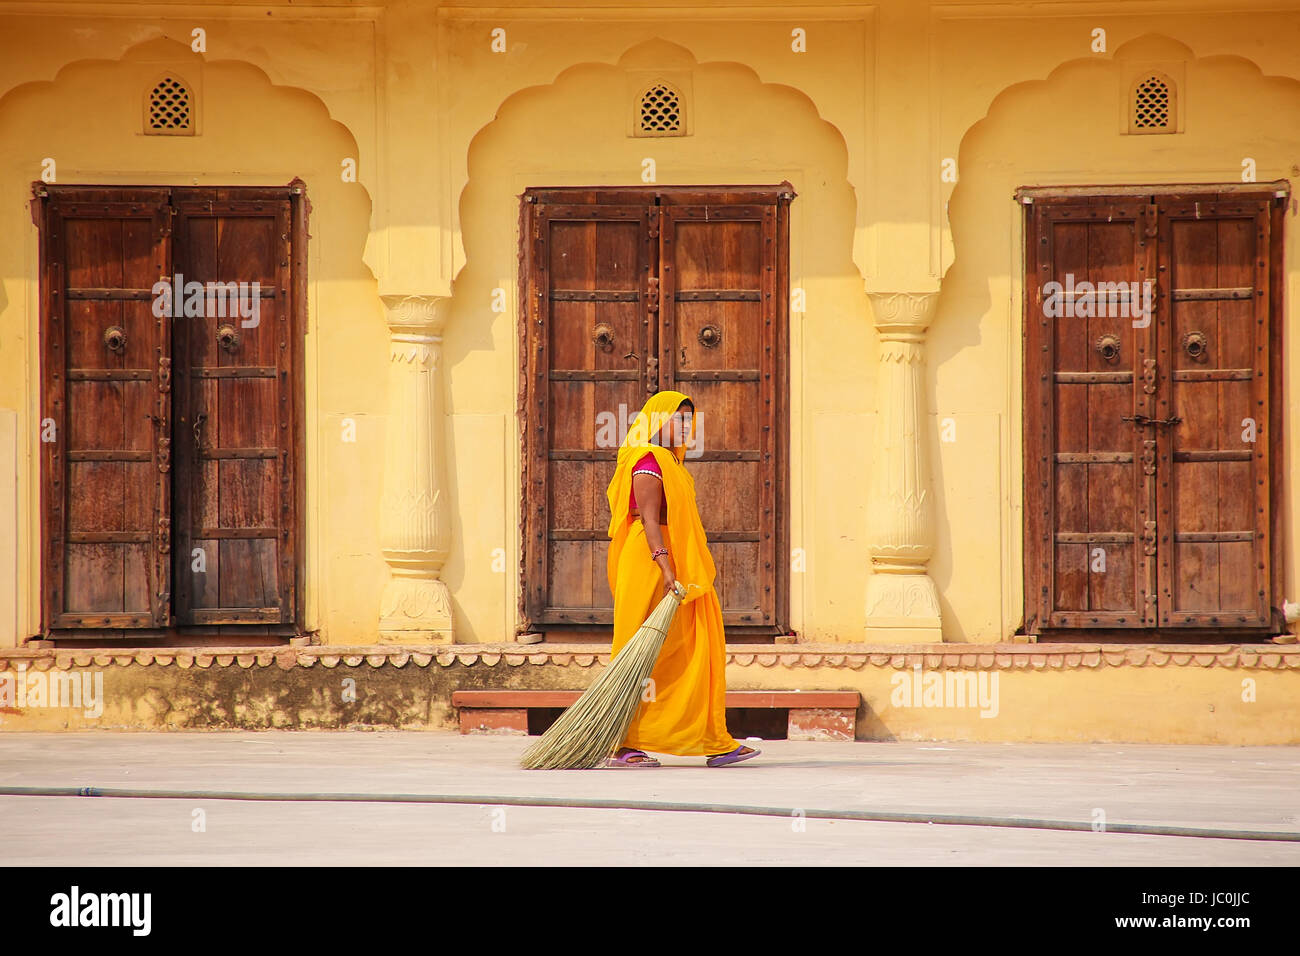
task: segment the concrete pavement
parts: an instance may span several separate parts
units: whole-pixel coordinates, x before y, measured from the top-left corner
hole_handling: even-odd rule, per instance
[[[207,732],[0,734],[0,786],[130,787],[198,790],[529,795],[997,816],[1155,824],[1300,832],[1300,748],[1149,745],[751,742],[765,752],[754,760],[723,769],[705,768],[702,759],[659,755],[665,766],[657,769],[541,772],[519,770],[516,759],[531,739],[420,732]],[[11,865],[519,865],[717,865],[728,864],[917,865],[1298,865],[1300,844],[1128,834],[807,819],[643,810],[428,804],[239,802],[210,799],[139,799],[0,796],[0,862]]]

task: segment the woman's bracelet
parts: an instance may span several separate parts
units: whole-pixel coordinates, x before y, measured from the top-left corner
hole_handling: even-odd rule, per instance
[[[652,552],[652,560],[656,560],[659,555],[668,555],[668,550],[665,546],[660,548],[656,549]]]

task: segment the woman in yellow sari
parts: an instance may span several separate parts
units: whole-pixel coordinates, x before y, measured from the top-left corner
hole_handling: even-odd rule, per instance
[[[611,660],[626,644],[678,579],[688,592],[673,619],[642,703],[617,755],[607,765],[618,767],[657,767],[661,764],[643,750],[680,755],[708,755],[707,766],[723,766],[756,756],[760,751],[742,745],[727,732],[725,717],[725,641],[721,606],[714,587],[715,569],[697,507],[693,478],[684,465],[685,450],[695,432],[695,404],[682,392],[666,390],[649,397],[618,451],[616,468],[607,492],[611,514],[607,575],[614,598],[614,623]]]

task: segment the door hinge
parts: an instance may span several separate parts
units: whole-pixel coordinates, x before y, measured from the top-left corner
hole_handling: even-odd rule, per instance
[[[1143,215],[1144,223],[1144,236],[1148,238],[1153,238],[1157,236],[1158,232],[1158,205],[1154,204],[1148,204],[1144,209]]]

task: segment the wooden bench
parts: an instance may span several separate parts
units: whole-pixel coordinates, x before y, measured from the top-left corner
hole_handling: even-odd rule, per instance
[[[856,691],[751,691],[726,692],[726,708],[787,709],[787,740],[853,740],[855,723],[861,695]],[[452,704],[458,711],[461,734],[494,734],[527,735],[529,731],[528,709],[563,709],[573,704],[581,695],[582,691],[528,690],[459,690],[452,693]]]

